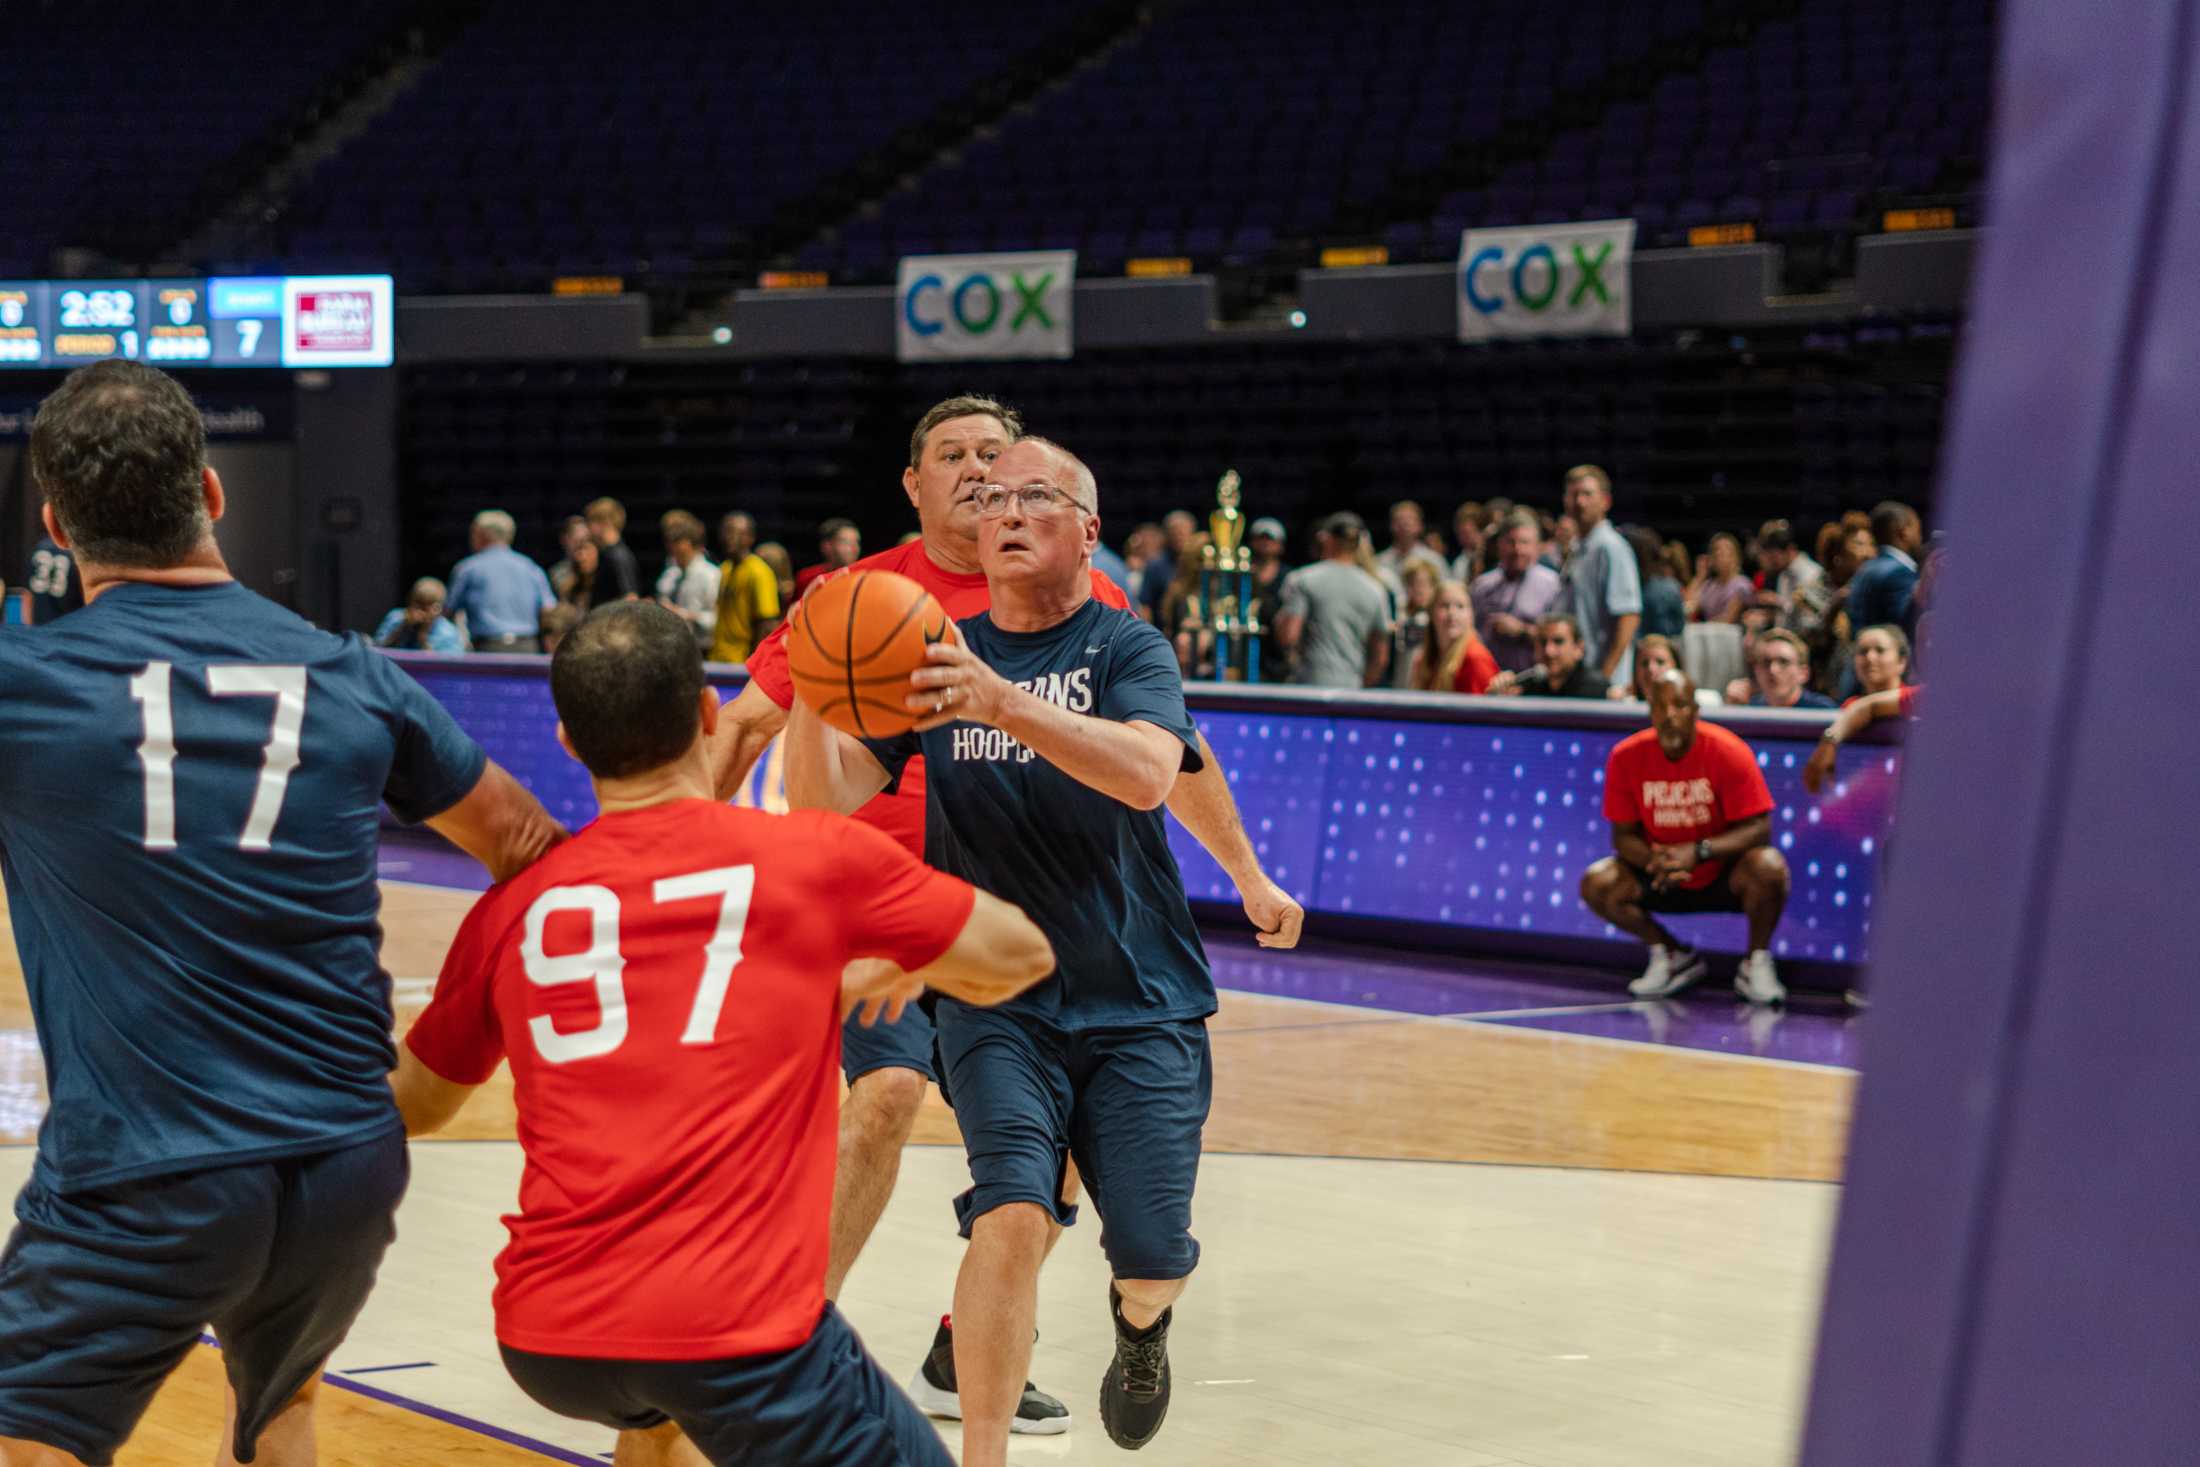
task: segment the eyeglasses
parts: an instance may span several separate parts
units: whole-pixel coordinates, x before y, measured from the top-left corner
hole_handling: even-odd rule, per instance
[[[1012,500],[1016,503],[1019,513],[1026,517],[1048,517],[1070,507],[1091,513],[1087,506],[1066,491],[1041,483],[1033,483],[1014,490],[1004,485],[988,484],[980,487],[974,497],[979,513],[985,517],[998,517],[1006,513]]]

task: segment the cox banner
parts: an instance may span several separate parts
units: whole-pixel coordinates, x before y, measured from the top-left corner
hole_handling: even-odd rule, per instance
[[[1076,257],[1073,251],[906,257],[900,261],[897,297],[897,356],[902,361],[1018,357],[1066,358],[1072,355],[1072,298]]]
[[[1565,335],[1626,335],[1631,331],[1630,264],[1636,225],[1632,219],[1516,228],[1467,230],[1463,235],[1457,270],[1457,338],[1468,343],[1502,337]]]

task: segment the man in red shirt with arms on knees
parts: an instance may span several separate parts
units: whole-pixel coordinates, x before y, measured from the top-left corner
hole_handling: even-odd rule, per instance
[[[849,570],[885,570],[908,576],[930,591],[953,621],[981,614],[991,606],[986,578],[979,565],[976,496],[997,457],[1019,438],[1023,428],[1015,412],[991,398],[964,395],[937,403],[915,424],[902,486],[919,515],[921,538],[856,562]],[[932,1023],[913,1007],[898,1023],[848,1029],[842,1058],[850,1089],[843,1105],[827,1294],[834,1299],[887,1204],[928,1082],[936,1083]],[[1179,777],[1167,807],[1230,876],[1264,947],[1289,948],[1297,943],[1304,910],[1262,871],[1214,753],[1201,737],[1202,770]],[[766,745],[784,728],[794,697],[784,649],[791,619],[762,642],[747,660],[750,682],[723,715],[712,743],[718,793],[731,799]],[[891,835],[915,856],[924,852],[925,780],[922,758],[910,760],[896,791],[871,800],[855,817]],[[949,1331],[943,1321],[917,1387],[921,1403],[947,1417],[959,1414]],[[1028,1393],[1015,1425],[1019,1434],[1055,1434],[1067,1429],[1070,1417],[1060,1403],[1035,1390]],[[1118,609],[1127,605],[1122,590],[1096,569],[1091,580],[1094,599]],[[1073,1169],[1064,1201],[1077,1195]]]
[[[1628,990],[1638,998],[1670,997],[1706,974],[1704,955],[1678,941],[1652,914],[1744,913],[1749,923],[1748,952],[1734,979],[1738,993],[1753,1004],[1779,1004],[1785,997],[1769,948],[1790,890],[1785,858],[1769,843],[1772,799],[1752,752],[1740,737],[1718,725],[1698,723],[1694,683],[1678,668],[1660,675],[1649,687],[1651,726],[1616,745],[1607,764],[1603,812],[1612,824],[1615,855],[1595,863],[1582,875],[1581,898],[1594,913],[1652,946],[1649,964]]]
[[[879,832],[822,811],[776,816],[716,801],[705,740],[718,715],[692,635],[673,613],[640,601],[601,608],[563,641],[550,670],[562,744],[589,768],[602,815],[576,837],[478,900],[453,942],[432,1002],[408,1034],[392,1084],[409,1134],[435,1130],[509,1056],[526,1166],[495,1293],[498,1338],[514,1380],[546,1409],[624,1430],[620,1463],[672,1463],[708,1460],[845,1467],[951,1466],[935,1430],[871,1359],[824,1295],[842,1020],[847,1003],[895,1007],[926,985],[981,1006],[1010,999],[1055,966],[1044,935],[1017,908],[920,863]]]

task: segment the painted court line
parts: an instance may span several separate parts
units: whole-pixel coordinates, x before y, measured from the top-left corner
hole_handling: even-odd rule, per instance
[[[369,1374],[409,1370],[432,1367],[437,1363],[430,1361],[418,1361],[349,1369],[334,1373],[352,1377]]]
[[[324,1372],[322,1380],[330,1386],[408,1411],[504,1444],[534,1452],[553,1460],[583,1467],[596,1467],[596,1458],[455,1412],[329,1372]],[[221,1348],[218,1338],[208,1333],[201,1333],[200,1343],[217,1350]]]

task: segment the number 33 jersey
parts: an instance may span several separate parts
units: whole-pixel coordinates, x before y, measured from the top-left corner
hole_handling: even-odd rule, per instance
[[[468,794],[484,770],[484,754],[406,672],[356,638],[326,634],[232,581],[198,588],[123,582],[51,626],[0,633],[0,840],[10,912],[51,1093],[35,1162],[44,1184],[62,1192],[162,1174],[336,1149],[386,1132],[397,1124],[385,1076],[394,1059],[388,977],[379,965],[377,858],[381,801],[409,821],[435,816]]]
[[[789,1349],[809,1338],[821,1314],[838,1120],[841,971],[853,957],[885,957],[912,971],[937,959],[959,936],[976,898],[968,884],[925,867],[887,836],[843,817],[808,811],[783,816],[691,799],[603,816],[477,903],[452,944],[433,999],[405,1039],[415,1057],[447,1081],[478,1085],[508,1056],[525,1168],[494,1295],[499,1340],[543,1354],[620,1359],[713,1359]]]

